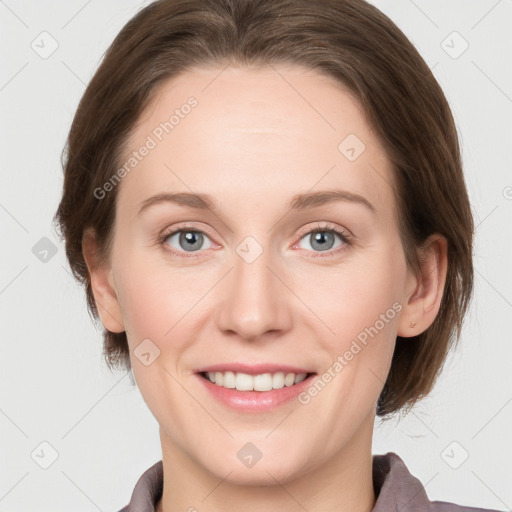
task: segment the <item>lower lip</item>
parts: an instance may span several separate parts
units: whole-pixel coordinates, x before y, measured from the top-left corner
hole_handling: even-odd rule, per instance
[[[233,409],[246,411],[263,412],[271,410],[295,398],[304,390],[311,385],[312,381],[316,374],[312,374],[298,384],[268,391],[242,391],[218,386],[199,374],[196,374],[208,391],[220,402]]]

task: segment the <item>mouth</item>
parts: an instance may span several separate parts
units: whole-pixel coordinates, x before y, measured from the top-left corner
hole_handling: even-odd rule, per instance
[[[208,393],[209,399],[213,398],[220,404],[231,410],[246,413],[260,413],[269,411],[290,402],[302,392],[312,385],[317,374],[316,372],[307,372],[302,369],[289,367],[288,368],[280,367],[270,371],[268,364],[264,370],[256,367],[244,367],[245,371],[237,371],[231,366],[230,370],[220,366],[194,372]],[[289,371],[293,369],[297,371]]]
[[[317,374],[313,372],[303,372],[299,373],[289,372],[271,372],[256,374],[251,374],[240,372],[227,371],[223,372],[204,371],[198,373],[202,378],[219,387],[241,391],[267,392],[293,386]]]

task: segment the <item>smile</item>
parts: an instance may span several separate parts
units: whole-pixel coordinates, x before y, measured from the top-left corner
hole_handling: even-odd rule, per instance
[[[246,373],[226,371],[227,372],[203,372],[201,375],[217,386],[229,389],[235,389],[239,391],[253,391],[264,392],[291,386],[299,383],[308,377],[308,373],[287,373],[281,372],[252,375]]]
[[[226,371],[202,371],[195,373],[202,385],[207,390],[208,396],[227,408],[245,413],[260,413],[269,411],[290,402],[311,385],[318,373],[292,372],[286,372],[280,371],[250,374],[242,372]]]

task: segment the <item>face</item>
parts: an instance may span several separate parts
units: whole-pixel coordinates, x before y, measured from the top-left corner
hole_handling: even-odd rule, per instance
[[[108,279],[115,293],[111,311],[127,333],[134,376],[147,405],[160,424],[163,449],[181,455],[217,477],[240,483],[283,483],[344,454],[369,450],[377,401],[390,366],[394,345],[412,283],[400,241],[390,162],[354,97],[331,78],[298,67],[282,65],[276,68],[196,68],[164,84],[141,117],[128,142],[123,162],[130,169],[119,184],[115,227]],[[208,370],[217,385],[204,378]]]

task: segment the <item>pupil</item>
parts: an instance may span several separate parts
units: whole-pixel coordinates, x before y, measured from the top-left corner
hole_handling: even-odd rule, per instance
[[[184,247],[185,250],[192,248],[192,250],[200,248],[202,244],[202,234],[198,232],[190,231],[181,234],[180,239],[180,244],[186,241],[187,243]],[[188,248],[186,247],[189,243]]]
[[[321,251],[330,249],[332,246],[333,238],[333,234],[329,232],[324,231],[320,231],[313,235],[312,247],[321,250]],[[327,243],[325,238],[330,238],[331,244]],[[316,248],[314,245],[318,243],[319,244]]]

